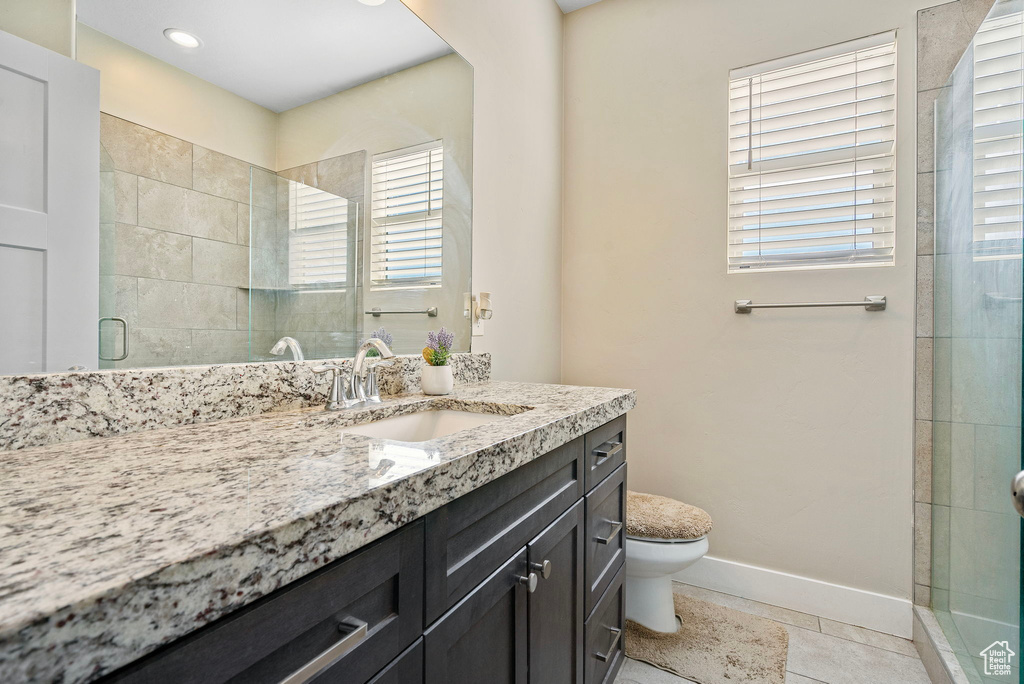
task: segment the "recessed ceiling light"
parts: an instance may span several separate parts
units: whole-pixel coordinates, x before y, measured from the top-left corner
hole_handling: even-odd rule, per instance
[[[181,29],[169,28],[162,31],[165,37],[172,42],[182,47],[189,48],[198,48],[201,44],[199,38]]]
[[[359,0],[362,4],[370,6],[378,6],[384,3],[386,0]]]

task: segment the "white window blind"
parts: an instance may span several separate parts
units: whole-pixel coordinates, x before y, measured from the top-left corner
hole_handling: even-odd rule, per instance
[[[440,284],[442,272],[443,145],[440,140],[428,144],[375,156],[373,163],[372,192],[372,212],[371,281],[377,286],[427,286]]]
[[[289,243],[289,283],[294,287],[329,284],[340,285],[348,284],[349,203],[347,199],[301,183],[289,181]]]
[[[887,33],[730,72],[728,271],[807,268],[889,264],[893,262],[895,207],[896,62],[895,33]]]
[[[974,40],[973,147],[974,152],[973,175],[974,220],[973,251],[975,259],[1020,258],[1022,246],[1022,129],[1024,122],[1022,107],[1022,51],[1022,20],[1020,12],[988,19],[983,22]]]

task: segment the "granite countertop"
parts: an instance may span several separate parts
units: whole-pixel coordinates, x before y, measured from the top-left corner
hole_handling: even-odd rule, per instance
[[[0,680],[88,682],[289,583],[622,414],[636,405],[632,390],[515,383],[489,382],[458,387],[449,396],[398,395],[373,408],[331,413],[315,408],[2,452],[0,458]],[[400,443],[340,432],[342,427],[429,408],[501,413],[503,419],[428,442]]]

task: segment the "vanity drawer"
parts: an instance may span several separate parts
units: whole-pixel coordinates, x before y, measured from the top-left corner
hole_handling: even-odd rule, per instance
[[[278,683],[319,658],[332,648],[335,654],[323,657],[324,665],[315,681],[349,684],[364,684],[421,635],[423,627],[423,523],[414,523],[174,643],[113,674],[107,681],[156,683]]]
[[[426,553],[430,560],[426,569],[426,621],[430,624],[482,582],[491,572],[574,504],[583,494],[582,460],[584,439],[580,437],[427,515],[425,519]]]
[[[585,486],[587,491],[591,490],[610,474],[626,460],[626,416],[623,415],[593,430],[585,435]]]
[[[626,463],[622,465],[586,496],[586,574],[587,590],[585,606],[586,614],[590,615],[597,601],[605,592],[625,560]]]
[[[622,664],[624,656],[625,622],[624,583],[625,568],[621,567],[598,604],[593,614],[586,623],[585,631],[586,647],[586,658],[584,668],[584,684],[601,684],[613,682]]]
[[[371,680],[368,684],[421,684],[424,680],[424,652],[423,639],[420,638],[400,656],[387,666]],[[315,684],[332,684],[336,681],[341,682],[345,679],[333,679],[327,671],[315,680]]]

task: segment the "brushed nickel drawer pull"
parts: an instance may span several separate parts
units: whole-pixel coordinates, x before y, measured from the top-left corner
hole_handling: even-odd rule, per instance
[[[339,630],[346,632],[345,636],[312,660],[281,681],[281,684],[303,684],[311,679],[334,662],[341,656],[350,651],[366,638],[368,631],[368,624],[364,621],[353,618],[347,618],[338,625]]]
[[[597,464],[601,463],[605,460],[618,454],[623,450],[623,443],[620,441],[609,441],[594,449],[593,452],[597,457]]]
[[[595,657],[602,662],[607,662],[616,650],[621,636],[621,629],[613,627],[608,628],[612,634],[613,638],[606,653],[595,653]]]
[[[608,521],[611,525],[611,529],[609,535],[606,537],[594,537],[594,541],[600,544],[608,544],[618,535],[622,528],[623,524],[621,521]]]

